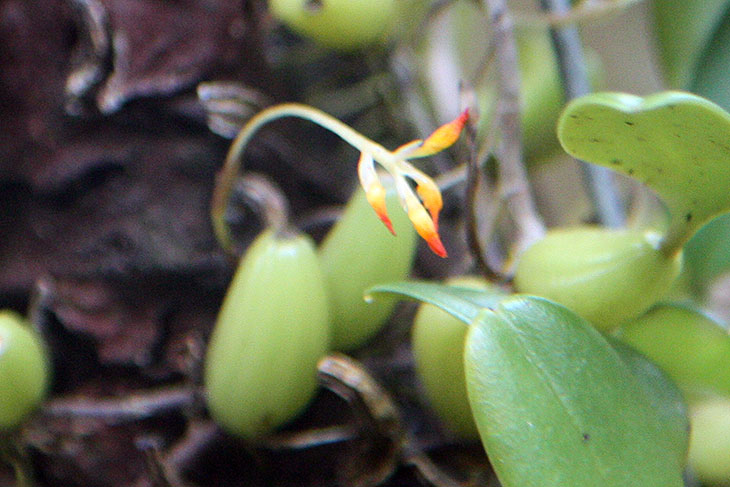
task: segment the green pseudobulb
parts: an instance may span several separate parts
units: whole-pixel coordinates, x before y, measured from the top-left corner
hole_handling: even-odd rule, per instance
[[[384,40],[392,29],[397,12],[395,0],[320,0],[316,2],[309,0],[269,0],[269,8],[274,16],[296,32],[326,47],[339,50],[348,51],[370,46]]]
[[[698,311],[685,306],[673,304],[658,304],[643,315],[622,325],[617,334],[625,342],[644,354],[667,372],[689,398],[722,394],[730,397],[730,336],[723,327]]]
[[[46,349],[39,336],[21,316],[13,311],[0,311],[0,433],[13,430],[20,426],[25,418],[41,404],[48,390],[50,378],[50,365]]]
[[[252,439],[267,433],[297,416],[307,405],[317,390],[317,361],[329,351],[329,319],[327,299],[323,279],[312,239],[302,234],[278,233],[268,229],[260,235],[247,250],[231,283],[219,313],[206,355],[204,379],[210,413],[214,420],[228,432],[247,439]]]
[[[730,398],[717,398],[708,398],[698,402],[691,407],[691,437],[688,463],[692,471],[703,484],[708,487],[730,487]]]
[[[469,325],[436,306],[424,303],[419,308],[414,320],[412,335],[412,346],[416,371],[423,385],[428,401],[438,415],[452,432],[465,439],[478,439],[478,434],[467,396],[463,358],[464,344]],[[447,280],[446,286],[481,290],[499,297],[504,293],[483,279],[471,276],[462,276]]]
[[[668,257],[657,248],[658,234],[635,230],[612,230],[595,227],[577,227],[550,231],[543,240],[539,241],[525,251],[517,265],[514,283],[518,292],[542,296],[564,305],[603,330],[612,329],[629,319],[637,316],[647,309],[665,294],[678,275],[681,268],[681,253]]]
[[[359,186],[348,203],[341,217],[324,239],[318,252],[329,296],[332,315],[332,347],[337,350],[351,350],[364,344],[380,330],[391,313],[397,301],[388,298],[371,303],[365,302],[363,295],[366,289],[376,284],[400,281],[409,276],[417,247],[417,235],[406,215],[401,209],[394,189],[388,188],[386,198],[388,212],[397,236],[391,235],[367,202],[364,191]]]

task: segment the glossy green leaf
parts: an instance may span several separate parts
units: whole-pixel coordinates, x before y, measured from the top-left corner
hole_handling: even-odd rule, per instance
[[[471,323],[478,314],[482,308],[492,308],[506,295],[495,288],[487,290],[478,290],[468,287],[452,286],[424,281],[410,281],[375,286],[366,291],[366,299],[374,299],[379,294],[396,294],[414,300],[435,305],[453,316],[466,323]]]
[[[607,340],[632,371],[658,415],[667,435],[672,437],[671,442],[681,463],[684,462],[687,456],[689,443],[689,420],[686,402],[679,388],[661,368],[641,353],[627,344],[611,336],[606,336]]]
[[[567,106],[558,122],[558,137],[565,150],[573,156],[623,173],[644,183],[658,193],[669,210],[670,222],[662,247],[669,253],[678,250],[706,221],[730,209],[730,114],[706,99],[684,92],[662,92],[645,98],[619,93],[598,93],[576,99]]]
[[[494,468],[504,487],[605,487],[609,486],[682,487],[682,465],[677,453],[676,438],[666,434],[665,427],[631,369],[593,327],[566,308],[541,298],[517,296],[502,300],[495,309],[482,311],[469,330],[465,351],[466,376],[470,402],[484,444]]]
[[[677,88],[688,88],[691,84],[695,70],[708,42],[722,19],[723,13],[727,11],[730,1],[726,0],[653,0],[656,36],[667,79],[670,85]]]
[[[730,109],[730,78],[726,75],[730,67],[730,0],[654,0],[654,17],[660,58],[664,66],[668,84],[674,87],[686,89],[696,94],[706,97],[726,109]]]

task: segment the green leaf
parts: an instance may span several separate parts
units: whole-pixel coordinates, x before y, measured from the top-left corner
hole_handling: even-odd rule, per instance
[[[567,106],[558,122],[558,137],[565,150],[573,156],[620,172],[641,181],[658,193],[668,208],[670,216],[669,227],[661,248],[669,253],[679,250],[698,229],[713,217],[730,209],[730,115],[712,102],[692,94],[680,92],[662,92],[645,98],[619,93],[598,93],[576,99]]]
[[[661,368],[641,353],[627,344],[611,336],[606,336],[607,340],[632,371],[665,427],[666,434],[672,436],[671,442],[674,446],[680,462],[684,462],[687,456],[689,444],[689,430],[690,430],[687,405],[679,388]]]
[[[494,307],[506,294],[494,288],[487,290],[478,290],[473,288],[447,285],[422,281],[410,281],[374,286],[366,291],[366,300],[373,299],[379,294],[397,294],[415,300],[434,305],[466,323],[471,323],[482,308]]]
[[[501,301],[495,309],[482,311],[469,330],[465,352],[466,377],[470,401],[482,440],[495,470],[504,487],[679,487],[683,486],[681,462],[677,454],[676,438],[666,434],[665,427],[631,369],[601,335],[589,324],[566,308],[541,298],[516,296]]]
[[[694,71],[708,43],[720,22],[730,3],[728,0],[653,0],[656,35],[668,82],[671,86],[679,88],[688,88],[694,76]]]

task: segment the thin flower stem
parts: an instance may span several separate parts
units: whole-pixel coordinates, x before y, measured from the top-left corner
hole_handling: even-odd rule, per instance
[[[568,100],[590,93],[591,90],[578,31],[576,26],[568,26],[551,28],[551,34],[555,48],[566,96]],[[604,225],[610,227],[619,227],[625,224],[625,216],[624,209],[611,171],[602,167],[582,162],[582,169],[584,182],[597,214],[598,220]],[[570,4],[568,0],[540,0],[541,5],[544,10],[555,15],[566,15],[570,10]]]
[[[498,139],[499,127],[498,117],[492,116],[485,137],[478,144],[475,124],[468,125],[466,136],[468,151],[468,159],[465,165],[466,188],[466,233],[468,245],[477,265],[487,280],[496,282],[503,281],[505,277],[500,273],[504,268],[502,255],[497,260],[489,258],[487,247],[493,244],[493,238],[495,234],[499,216],[503,203],[502,199],[487,199],[484,195],[494,194],[493,185],[486,176],[486,166],[498,167],[494,149]],[[490,42],[491,57],[494,57],[494,38]],[[465,89],[462,96],[467,98],[472,95],[466,94],[471,90]]]
[[[222,168],[217,178],[212,200],[211,215],[215,235],[223,248],[229,251],[232,246],[230,231],[225,220],[225,212],[229,198],[240,170],[243,152],[257,131],[266,124],[277,119],[288,117],[301,118],[315,123],[333,132],[345,141],[362,152],[368,152],[376,156],[381,163],[387,163],[393,159],[391,153],[384,148],[333,117],[319,110],[305,105],[294,103],[286,103],[271,107],[262,111],[250,119],[237,135],[230,148]]]

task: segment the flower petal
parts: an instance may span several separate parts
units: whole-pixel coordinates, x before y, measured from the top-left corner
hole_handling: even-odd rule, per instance
[[[443,205],[442,195],[437,185],[433,179],[406,161],[399,161],[398,168],[400,172],[416,182],[416,192],[423,202],[423,204],[430,214],[437,231],[438,229],[438,217]]]
[[[394,153],[396,156],[409,159],[429,156],[439,152],[454,144],[458,139],[469,117],[468,108],[458,117],[454,120],[436,129],[429,137],[424,140],[416,140],[408,143],[398,148]]]
[[[447,253],[438,233],[436,224],[419,200],[402,174],[398,174],[395,178],[396,189],[402,204],[417,232],[428,244],[432,251],[441,257],[447,257]]]
[[[423,145],[424,141],[423,139],[417,139],[402,145],[393,151],[393,154],[397,157],[402,159],[406,159],[410,157],[413,152],[417,150]]]
[[[358,176],[361,184],[365,192],[367,201],[373,208],[379,218],[393,235],[395,234],[392,223],[387,214],[386,199],[386,191],[379,179],[375,169],[373,157],[368,153],[362,152],[358,164]]]
[[[423,206],[412,207],[408,212],[409,219],[410,219],[419,235],[427,242],[431,250],[440,257],[447,257],[447,253],[436,228],[433,222]]]

